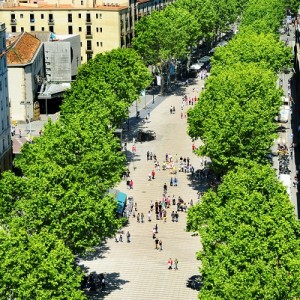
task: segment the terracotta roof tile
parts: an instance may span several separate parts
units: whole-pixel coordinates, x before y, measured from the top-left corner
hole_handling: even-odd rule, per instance
[[[8,40],[8,44],[7,46],[8,50],[7,55],[7,61],[8,65],[19,64],[26,64],[30,63],[39,47],[41,43],[41,41],[30,34],[26,32],[23,32],[18,38],[11,41]]]

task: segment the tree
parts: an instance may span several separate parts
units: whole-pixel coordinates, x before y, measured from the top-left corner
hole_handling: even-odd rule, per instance
[[[70,250],[64,246],[64,243],[55,236],[44,231],[39,234],[28,235],[25,231],[6,231],[0,227],[0,257],[1,261],[0,268],[0,276],[1,280],[0,291],[0,299],[4,300],[11,299],[22,299],[26,300],[37,299],[50,299],[61,300],[65,299],[80,300],[87,299],[79,289],[82,275],[78,267],[74,267],[74,257]]]
[[[196,106],[188,112],[188,129],[189,135],[193,138],[200,138],[204,141],[204,146],[200,147],[199,154],[208,156],[212,159],[214,170],[218,173],[224,174],[225,173],[239,163],[240,159],[247,159],[257,161],[264,161],[276,135],[275,130],[274,117],[278,113],[281,102],[282,91],[276,89],[276,78],[274,74],[264,68],[252,63],[253,64],[237,64],[224,70],[217,75],[213,75],[207,80],[206,91],[202,93]]]
[[[277,33],[279,27],[284,17],[285,9],[285,5],[284,1],[280,0],[249,0],[246,8],[243,14],[242,20],[241,29],[245,26],[247,27],[249,26],[256,30],[256,28],[263,28],[265,33]],[[260,27],[263,22],[267,26]]]
[[[286,47],[282,41],[279,41],[277,36],[271,33],[265,34],[264,33],[258,34],[251,29],[249,29],[240,33],[224,47],[218,47],[212,59],[212,71],[218,73],[220,69],[224,69],[233,64],[240,62],[255,62],[261,64],[265,64],[266,68],[273,70],[277,72],[281,70],[286,66],[290,66],[292,61],[292,54],[290,48]]]
[[[26,180],[13,174],[11,171],[1,173],[0,188],[0,229],[2,224],[6,224],[10,222],[11,218],[11,214],[15,208],[15,204],[19,199],[25,195],[26,191]]]
[[[139,98],[141,91],[148,87],[152,80],[152,76],[137,52],[132,49],[126,48],[119,48],[111,51],[98,54],[86,64],[84,64],[80,69],[77,78],[76,83],[80,83],[87,80],[91,83],[90,79],[95,81],[95,85],[99,82],[104,82],[109,86],[105,89],[111,91],[116,94],[117,100],[119,102],[124,102],[129,107],[135,100]]]
[[[213,4],[212,0],[188,0],[190,1],[183,0],[179,0],[174,2],[174,6],[178,9],[184,9],[188,11],[194,17],[198,24],[197,23],[198,28],[197,41],[198,42],[203,39],[207,40],[211,40],[215,36],[216,26],[218,18],[217,13]]]
[[[248,163],[244,166],[239,166],[225,176],[217,192],[209,191],[202,199],[201,203],[190,209],[188,213],[188,229],[200,232],[203,249],[198,256],[202,263],[201,271],[203,282],[199,297],[201,299],[294,299],[300,295],[299,283],[300,279],[300,259],[299,225],[296,220],[285,187],[277,180],[275,172],[270,167],[252,163]]]
[[[171,4],[162,11],[153,13],[147,17],[141,18],[136,25],[135,30],[136,35],[133,41],[133,48],[137,50],[147,65],[157,65],[162,76],[161,92],[163,95],[165,86],[168,81],[170,70],[170,65],[173,60],[174,63],[177,59],[186,58],[189,51],[189,47],[194,45],[197,39],[197,31],[198,29],[197,22],[193,16],[189,14],[189,12],[184,9],[176,8]]]
[[[108,189],[115,185],[119,181],[124,170],[125,158],[120,149],[119,141],[114,138],[112,129],[108,129],[102,120],[100,111],[95,108],[89,114],[81,113],[68,120],[68,124],[59,121],[46,127],[43,137],[37,139],[34,144],[27,144],[23,149],[23,156],[14,162],[23,172],[27,179],[27,194],[16,203],[16,210],[22,212],[22,216],[18,220],[19,226],[24,226],[31,232],[38,232],[44,228],[54,233],[66,243],[74,253],[82,252],[88,248],[97,245],[107,236],[111,236],[121,224],[116,218],[117,203],[111,196],[105,195]]]

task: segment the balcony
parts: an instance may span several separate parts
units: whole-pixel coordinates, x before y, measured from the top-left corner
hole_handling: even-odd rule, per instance
[[[86,49],[86,54],[92,54],[93,52],[93,50],[91,49]]]
[[[86,19],[86,23],[85,21],[86,25],[92,25],[92,23],[91,19]]]
[[[85,39],[92,39],[93,37],[92,33],[86,33],[85,37],[87,38]]]
[[[49,19],[48,21],[48,25],[54,25],[54,20],[53,19]]]
[[[17,20],[15,19],[11,19],[10,24],[11,25],[17,25]]]

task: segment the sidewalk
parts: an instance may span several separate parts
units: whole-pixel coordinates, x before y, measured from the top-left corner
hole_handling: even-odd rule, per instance
[[[147,130],[152,130],[156,132],[156,140],[136,144],[136,153],[134,157],[134,161],[129,163],[129,168],[134,184],[133,190],[127,190],[125,181],[121,182],[117,188],[133,197],[137,204],[138,212],[143,212],[145,216],[145,223],[137,223],[136,218],[130,217],[129,224],[124,230],[123,243],[116,243],[114,239],[110,239],[99,248],[95,256],[80,262],[89,272],[104,273],[107,281],[107,287],[105,291],[93,297],[93,299],[152,299],[172,300],[197,299],[198,291],[195,287],[195,279],[199,279],[199,268],[200,262],[196,260],[196,253],[201,248],[199,236],[194,236],[190,233],[185,231],[186,223],[186,213],[179,211],[179,223],[171,222],[170,213],[176,210],[176,206],[171,205],[167,212],[167,222],[156,221],[153,211],[151,223],[146,220],[151,201],[161,200],[164,182],[168,185],[168,195],[175,195],[176,199],[180,196],[187,202],[193,199],[194,204],[197,200],[197,191],[205,188],[194,184],[189,178],[188,174],[179,172],[176,176],[179,183],[179,187],[170,187],[169,183],[171,176],[168,170],[164,171],[156,171],[156,178],[148,182],[148,174],[154,167],[154,160],[147,161],[147,151],[154,153],[162,166],[166,153],[179,156],[189,157],[196,171],[200,166],[200,160],[192,152],[192,142],[186,132],[187,128],[187,118],[181,119],[181,104],[183,95],[172,95],[167,97],[151,111],[149,122],[143,123],[142,127]],[[197,96],[203,83],[200,79],[195,79],[196,85],[190,85],[187,89],[186,93],[188,97]],[[158,237],[163,243],[163,251],[155,250],[152,234],[152,228],[158,223]],[[168,269],[167,264],[168,258],[179,259],[178,271]],[[131,243],[126,242],[126,231],[131,233]],[[170,114],[170,105],[176,106],[176,114]],[[132,140],[128,144],[128,151],[132,149]],[[184,106],[184,112],[191,106]]]

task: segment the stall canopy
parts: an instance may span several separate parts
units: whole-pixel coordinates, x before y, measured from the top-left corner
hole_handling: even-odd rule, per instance
[[[118,204],[117,213],[121,215],[123,215],[123,211],[124,211],[126,205],[127,195],[124,193],[118,190],[114,189],[109,189],[109,193],[117,200]]]

